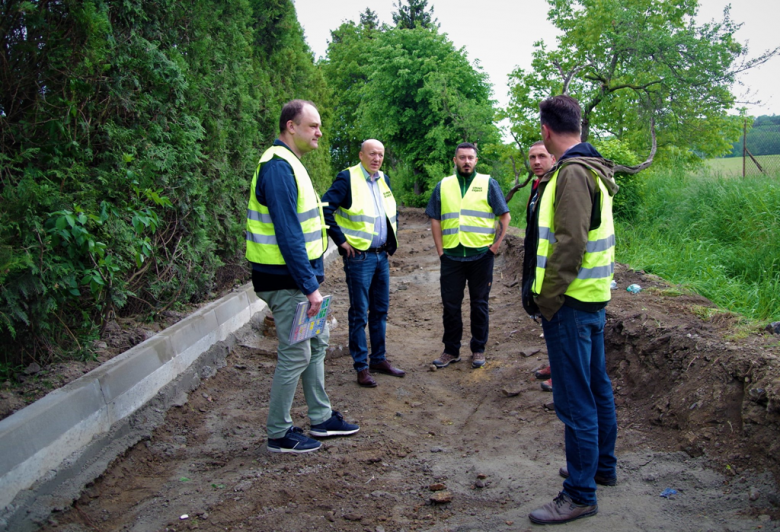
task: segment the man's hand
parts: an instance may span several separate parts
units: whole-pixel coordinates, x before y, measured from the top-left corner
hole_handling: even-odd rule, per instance
[[[318,290],[316,290],[310,294],[306,296],[311,306],[310,307],[307,313],[307,317],[311,318],[315,316],[319,313],[322,304],[323,298]]]
[[[354,256],[356,252],[355,248],[354,248],[346,241],[339,246],[340,247],[346,251],[346,254],[348,258],[350,258]]]

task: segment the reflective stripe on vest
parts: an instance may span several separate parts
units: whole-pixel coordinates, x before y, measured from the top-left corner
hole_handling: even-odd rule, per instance
[[[344,234],[347,241],[353,248],[364,251],[369,248],[375,234],[374,230],[377,214],[373,195],[360,164],[349,168],[352,203],[349,209],[341,207],[334,212],[334,218]],[[386,216],[390,221],[397,246],[397,210],[395,200],[382,172],[379,172],[379,178],[376,182],[381,193]]]
[[[456,175],[450,176],[442,180],[440,188],[441,198],[441,217],[442,239],[443,248],[448,249],[455,248],[460,242],[464,247],[479,248],[492,245],[494,241],[495,227],[495,215],[488,201],[488,193],[490,176],[478,173],[473,179],[466,193],[462,196],[460,184]]]
[[[274,157],[279,157],[291,165],[296,182],[298,195],[296,210],[305,241],[308,260],[313,260],[322,256],[327,246],[326,228],[320,202],[305,168],[297,157],[288,149],[282,146],[273,146],[264,152],[259,162],[251,183],[250,196],[247,212],[246,235],[246,258],[252,262],[271,265],[284,265],[285,261],[279,248],[274,227],[268,208],[257,200],[255,193],[258,178],[262,166]]]
[[[577,276],[568,287],[564,294],[583,302],[605,302],[611,299],[610,283],[614,272],[615,238],[612,211],[612,198],[604,184],[595,172],[591,170],[600,189],[602,223],[599,227],[588,232],[588,240],[580,269]],[[557,243],[554,227],[554,205],[559,169],[549,181],[539,201],[538,236],[535,277],[532,289],[533,294],[537,295],[541,293],[548,259],[552,254]]]

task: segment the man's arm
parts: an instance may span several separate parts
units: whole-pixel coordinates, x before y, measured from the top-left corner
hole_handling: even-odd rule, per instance
[[[299,289],[307,296],[318,290],[319,286],[315,273],[311,266],[306,249],[303,232],[297,214],[297,204],[298,194],[296,181],[289,163],[280,159],[273,159],[264,165],[262,172],[262,179],[258,183],[257,198],[263,197],[273,223],[278,245],[289,272]]]
[[[341,229],[336,222],[334,213],[339,207],[350,208],[352,200],[351,195],[350,175],[349,170],[344,170],[337,175],[333,183],[327,192],[323,195],[322,199],[325,222],[329,227],[328,234],[335,243],[345,251],[348,257],[354,256],[355,250],[347,241]]]
[[[591,216],[593,192],[591,188],[595,184],[588,170],[578,164],[571,164],[560,170],[557,180],[554,216],[554,222],[556,243],[552,247],[552,252],[547,262],[543,285],[539,298],[548,301],[548,306],[560,308],[564,300],[563,296],[571,283],[578,275],[586,249]]]
[[[494,214],[498,217],[494,242],[489,248],[494,255],[498,253],[501,243],[506,235],[511,217],[509,209],[500,186],[496,179],[490,178],[489,183],[488,202],[492,209]]]
[[[431,217],[431,231],[437,252],[440,257],[443,255],[443,251],[442,234],[441,224],[440,220],[435,219]]]
[[[434,189],[429,200],[425,213],[430,218],[431,224],[431,231],[439,258],[443,255],[443,247],[441,223],[441,197],[440,192],[441,182],[439,182]]]
[[[494,242],[490,247],[490,249],[494,255],[497,254],[501,244],[505,236],[508,229],[511,218],[510,212],[506,212],[499,217],[498,222],[496,228],[496,233],[495,237]]]

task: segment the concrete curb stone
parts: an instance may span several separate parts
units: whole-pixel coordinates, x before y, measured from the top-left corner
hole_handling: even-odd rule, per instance
[[[236,339],[235,332],[244,327],[259,327],[268,308],[254,293],[250,282],[217,301],[210,303],[188,317],[12,415],[0,421],[0,531],[18,531],[35,530],[53,510],[67,508],[79,495],[84,486],[99,476],[114,458],[139,441],[150,436],[152,430],[164,421],[165,412],[198,386],[203,378],[209,378],[222,366]],[[326,266],[339,256],[332,240],[325,255]]]

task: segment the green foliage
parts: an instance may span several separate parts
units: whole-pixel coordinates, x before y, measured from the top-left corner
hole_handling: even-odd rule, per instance
[[[780,230],[780,188],[777,175],[746,179],[723,178],[706,175],[692,176],[681,172],[657,170],[648,174],[644,199],[632,223],[619,223],[616,233],[619,240],[617,248],[618,260],[658,275],[674,283],[684,284],[722,307],[754,319],[767,320],[780,319],[780,243],[776,236]]]
[[[646,179],[642,173],[631,174],[619,173],[615,175],[615,182],[621,187],[614,198],[613,211],[616,218],[626,220],[632,220],[636,215],[643,198]],[[639,156],[630,150],[627,144],[614,137],[604,140],[594,141],[594,145],[604,157],[618,164],[626,166],[637,166],[641,161]]]
[[[385,144],[387,165],[395,169],[401,161],[411,169],[414,179],[404,181],[397,193],[400,197],[409,191],[419,196],[444,176],[452,172],[452,159],[455,146],[464,140],[481,144],[498,142],[498,129],[493,125],[494,111],[486,74],[470,64],[463,50],[456,50],[452,42],[434,28],[399,29],[346,22],[333,32],[323,70],[336,98],[332,140],[332,156],[336,167],[345,167],[357,160],[360,143],[367,138],[377,138]],[[407,204],[421,203],[409,200]]]
[[[198,302],[214,288],[216,268],[226,262],[243,262],[243,229],[249,182],[260,155],[276,136],[281,105],[291,98],[311,99],[327,110],[330,93],[306,43],[291,0],[237,0],[233,2],[164,0],[153,2],[96,0],[34,3],[9,0],[1,5],[4,31],[0,36],[7,61],[0,63],[0,263],[0,346],[7,365],[36,359],[41,363],[69,351],[87,354],[83,342],[96,337],[96,331],[117,313],[153,312],[175,302]],[[321,141],[322,148],[304,160],[320,188],[331,180],[329,147]]]
[[[757,118],[750,124],[750,119],[744,118],[748,121],[747,142],[747,147],[751,154],[755,156],[780,154],[780,116],[771,115],[773,116],[764,115]],[[727,157],[742,157],[743,151],[744,133],[733,145],[731,152]]]
[[[734,34],[739,28],[725,11],[723,21],[697,25],[692,22],[697,10],[696,0],[548,0],[550,7],[548,18],[561,32],[555,49],[550,49],[542,42],[537,43],[530,73],[518,68],[510,76],[511,100],[507,113],[512,122],[512,129],[519,141],[526,144],[538,139],[538,102],[552,95],[566,93],[580,100],[583,111],[583,141],[592,135],[603,138],[614,137],[625,143],[632,152],[646,154],[650,149],[650,120],[655,118],[658,134],[658,161],[693,162],[699,158],[723,154],[739,134],[739,118],[726,114],[735,104],[731,89],[737,73],[761,64],[778,53],[778,48],[751,59],[747,59],[747,48],[735,40]]]
[[[437,28],[440,26],[437,21],[433,16],[434,9],[431,5],[430,12],[426,11],[428,0],[406,0],[406,5],[404,5],[404,0],[399,0],[397,4],[394,3],[394,7],[398,10],[392,14],[393,21],[397,28],[402,29],[429,28]]]

